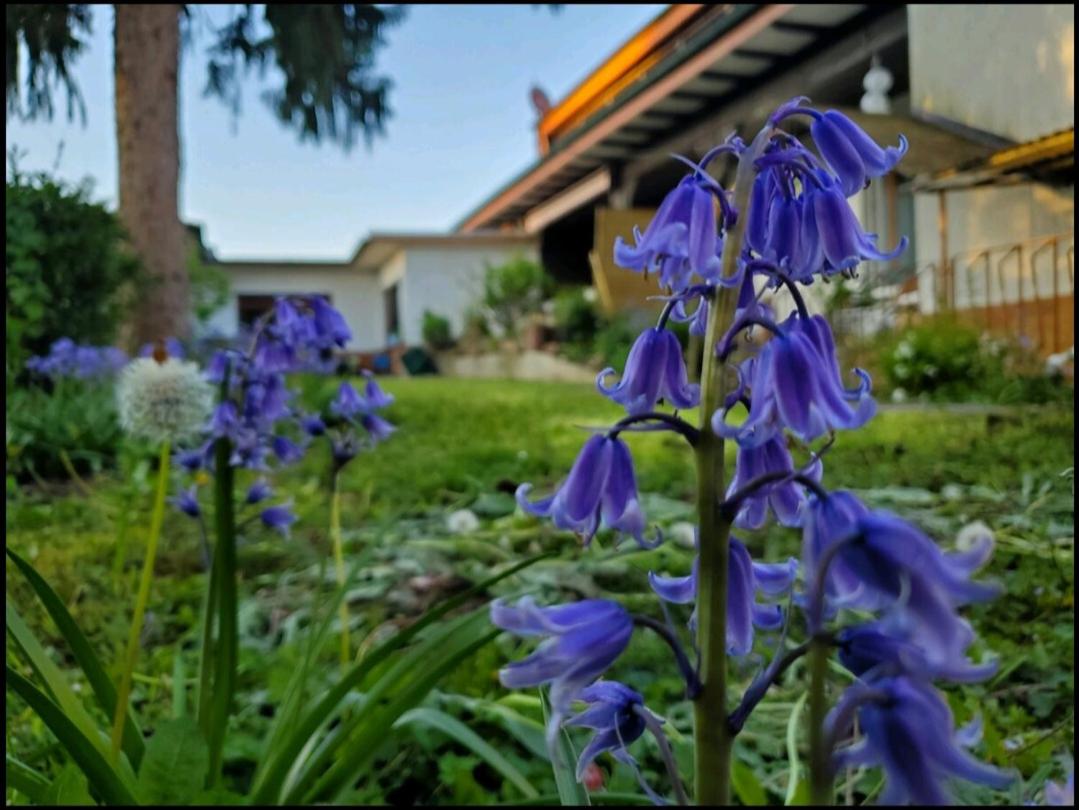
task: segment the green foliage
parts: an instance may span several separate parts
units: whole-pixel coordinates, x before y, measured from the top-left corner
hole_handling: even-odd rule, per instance
[[[275,115],[285,124],[299,128],[301,139],[328,140],[341,144],[346,150],[354,144],[357,132],[369,139],[382,131],[383,121],[390,115],[386,97],[391,84],[388,78],[373,75],[375,53],[384,45],[384,29],[402,20],[404,9],[370,4],[316,4],[243,6],[231,21],[217,30],[211,49],[205,93],[222,98],[238,114],[240,105],[241,58],[245,74],[253,66],[263,71],[271,61],[284,77],[281,86],[267,90],[262,96]],[[261,12],[263,20],[256,20],[256,14]]]
[[[1001,403],[1066,401],[1073,396],[1073,389],[1062,380],[1046,376],[1036,355],[1017,341],[992,338],[971,327],[947,318],[939,318],[893,334],[883,336],[878,343],[879,356],[886,383],[892,391],[901,390],[903,395],[939,401],[985,401]]]
[[[6,446],[9,472],[21,480],[37,477],[48,479],[70,477],[67,460],[79,474],[100,470],[113,464],[124,438],[117,417],[114,392],[111,386],[71,379],[56,381],[51,391],[35,386],[9,389],[6,416]]]
[[[524,316],[539,312],[541,305],[550,293],[552,281],[540,264],[522,256],[518,256],[500,265],[488,265],[484,276],[482,303],[489,312],[492,320],[505,335],[516,336],[521,326]]]
[[[192,310],[199,323],[206,323],[210,317],[228,302],[229,294],[229,277],[219,266],[203,262],[197,248],[193,248],[188,257],[187,266],[189,278]]]
[[[71,64],[85,49],[91,30],[90,8],[88,4],[11,4],[6,7],[6,80],[7,110],[30,120],[40,115],[50,121],[53,114],[51,83],[61,83],[66,87],[68,120],[72,119],[77,108],[85,122],[85,108],[78,88],[70,73]],[[23,66],[20,51],[23,47],[29,56],[25,81],[25,105],[22,100],[19,84]]]
[[[445,349],[453,345],[453,338],[451,330],[451,325],[448,319],[426,309],[423,314],[422,325],[422,336],[425,343],[435,349]]]
[[[594,303],[586,294],[587,287],[573,287],[558,291],[553,300],[553,314],[557,339],[565,343],[576,344],[588,344],[594,339],[602,320],[601,316]]]
[[[151,805],[159,804],[188,805],[200,793],[209,768],[209,751],[195,720],[186,717],[166,721],[160,724],[147,744],[145,754],[138,773],[138,796],[141,803]]]
[[[44,174],[24,175],[14,169],[6,187],[6,246],[7,334],[6,364],[9,381],[20,372],[28,356],[46,353],[53,340],[66,336],[81,344],[106,345],[113,341],[127,298],[139,275],[137,262],[123,247],[123,229],[115,215],[89,199],[89,186],[67,187]]]

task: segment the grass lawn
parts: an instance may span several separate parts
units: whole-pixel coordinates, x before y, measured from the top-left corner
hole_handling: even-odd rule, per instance
[[[636,610],[658,612],[644,576],[648,570],[687,573],[692,553],[673,539],[656,551],[617,550],[603,533],[583,552],[574,538],[516,513],[511,493],[521,481],[532,481],[543,494],[567,471],[586,435],[579,427],[609,424],[623,413],[587,385],[429,379],[386,380],[384,388],[398,398],[387,414],[399,431],[372,453],[356,458],[344,473],[342,514],[348,552],[371,549],[377,562],[362,571],[349,597],[354,639],[367,639],[498,564],[535,551],[559,547],[561,555],[507,582],[504,593],[535,592],[540,602],[612,593]],[[961,526],[980,519],[996,532],[997,551],[985,574],[1006,586],[1004,597],[968,612],[980,636],[971,655],[999,654],[1000,672],[986,683],[946,690],[959,723],[981,714],[985,733],[977,756],[1023,774],[1010,793],[964,789],[960,800],[1011,803],[1037,799],[1044,779],[1063,779],[1073,731],[1073,420],[1070,408],[1029,408],[1007,413],[883,410],[862,431],[840,434],[825,459],[825,486],[855,489],[869,504],[901,513],[949,548]],[[275,477],[277,493],[293,500],[300,518],[289,540],[251,530],[240,548],[243,573],[241,707],[227,753],[231,776],[240,783],[249,776],[270,713],[296,661],[296,640],[334,581],[327,536],[326,450],[319,445],[303,462]],[[116,658],[124,640],[149,512],[148,490],[128,504],[116,477],[104,475],[88,483],[89,494],[73,486],[47,496],[28,488],[7,501],[7,544],[30,558],[63,597],[106,661]],[[175,712],[173,681],[191,677],[203,579],[198,532],[193,522],[172,512],[166,522],[135,698],[151,718]],[[514,788],[464,749],[437,735],[412,734],[388,743],[379,778],[356,790],[355,801],[467,804],[519,800]],[[432,700],[502,747],[543,794],[555,791],[549,768],[490,708],[506,692],[497,685],[497,667],[523,653],[509,639],[485,648],[445,681]],[[791,713],[803,690],[805,671],[797,664],[749,722],[738,744],[743,800],[783,801],[790,765],[787,735],[804,744],[804,731]],[[646,518],[665,528],[692,519],[694,465],[680,438],[665,434],[630,435]],[[642,691],[651,707],[689,738],[689,711],[663,649],[650,638],[639,638],[611,673]],[[22,704],[8,701],[8,747],[38,767],[60,759]],[[30,623],[53,641],[56,659],[71,662],[68,653],[17,575],[8,573],[8,594]],[[798,532],[772,529],[743,536],[753,553],[776,561],[798,552]],[[879,790],[879,772],[849,774],[849,793],[859,801]],[[666,787],[655,751],[643,740],[635,750],[656,787]],[[478,527],[451,531],[446,515],[466,507],[479,517]],[[762,640],[755,656],[736,669],[736,687],[746,684],[768,650]],[[335,383],[308,379],[305,399],[327,397]],[[610,790],[635,790],[633,779],[618,767],[607,783]],[[117,555],[118,516],[130,516],[127,546]],[[690,758],[686,739],[674,743],[687,778]],[[517,707],[526,716],[535,708],[522,701]]]

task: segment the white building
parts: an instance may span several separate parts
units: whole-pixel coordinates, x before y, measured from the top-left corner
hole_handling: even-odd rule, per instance
[[[398,343],[414,345],[422,342],[421,326],[425,310],[449,319],[454,336],[462,331],[465,313],[480,300],[485,269],[518,256],[536,259],[535,239],[529,235],[488,232],[467,234],[429,234],[377,233],[364,240],[349,260],[340,263],[266,260],[212,262],[227,274],[230,285],[228,302],[208,320],[206,331],[226,336],[235,335],[241,323],[251,323],[282,294],[317,294],[325,296],[343,314],[354,334],[348,351],[375,352]]]

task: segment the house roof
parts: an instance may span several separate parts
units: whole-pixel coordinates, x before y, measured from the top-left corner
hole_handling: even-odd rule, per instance
[[[1058,178],[1072,177],[1074,169],[1074,127],[1070,127],[1026,142],[1006,146],[972,160],[956,161],[933,174],[915,182],[913,188],[918,191],[933,191],[964,188],[1018,180],[1027,177],[1049,181]]]
[[[870,21],[895,10],[895,6],[847,4],[803,5],[781,4],[727,4],[666,11],[630,39],[543,118],[539,126],[541,149],[549,143],[539,159],[465,216],[454,229],[460,232],[506,226],[519,220],[530,208],[580,181],[606,163],[629,158],[708,109],[718,109],[833,42],[865,27]]]
[[[411,247],[424,247],[459,248],[481,245],[508,246],[524,246],[534,244],[535,237],[520,233],[492,231],[479,231],[468,233],[442,233],[376,232],[365,238],[357,248],[349,264],[359,270],[375,269],[379,267],[399,250]]]

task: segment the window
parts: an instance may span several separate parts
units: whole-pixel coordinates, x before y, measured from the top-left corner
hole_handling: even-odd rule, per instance
[[[383,291],[384,311],[384,322],[386,326],[386,335],[388,340],[391,336],[400,337],[399,331],[398,284],[394,284]]]
[[[272,308],[275,300],[283,294],[240,294],[237,298],[237,307],[238,321],[242,328],[250,328],[257,319]],[[321,296],[332,305],[333,301],[331,294],[323,292],[312,292],[308,293],[289,293],[288,295],[295,297],[302,297]]]

